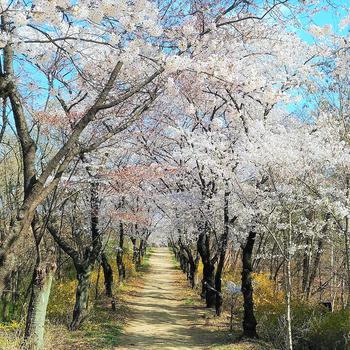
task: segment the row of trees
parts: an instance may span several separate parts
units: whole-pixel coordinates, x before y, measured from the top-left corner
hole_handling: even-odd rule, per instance
[[[244,301],[244,336],[256,337],[251,272],[269,270],[277,285],[281,276],[285,278],[288,349],[292,349],[290,309],[293,283],[301,280],[301,294],[307,299],[312,295],[319,267],[331,253],[329,279],[322,290],[329,286],[332,299],[337,299],[336,287],[339,282],[350,291],[350,271],[348,227],[348,84],[346,70],[348,59],[347,41],[344,36],[316,26],[309,28],[316,44],[310,46],[300,39],[296,29],[314,12],[323,9],[323,3],[274,0],[268,1],[117,1],[12,1],[1,2],[0,73],[0,94],[2,106],[1,149],[1,202],[0,291],[5,295],[18,276],[20,265],[31,257],[32,276],[25,338],[34,338],[33,349],[41,349],[46,311],[51,285],[57,266],[57,255],[66,254],[74,266],[78,282],[71,329],[76,329],[86,315],[89,280],[94,264],[101,262],[105,275],[107,295],[111,295],[111,270],[104,251],[109,237],[118,232],[117,266],[120,281],[124,275],[122,252],[124,234],[133,238],[135,264],[139,262],[150,233],[156,228],[166,234],[188,274],[192,286],[196,286],[199,258],[203,264],[202,294],[208,307],[215,306],[219,315],[222,307],[222,278],[227,252],[241,250],[242,290]],[[348,16],[341,22],[346,28]]]

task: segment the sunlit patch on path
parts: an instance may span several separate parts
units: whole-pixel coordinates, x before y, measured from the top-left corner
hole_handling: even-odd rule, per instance
[[[202,316],[204,311],[186,304],[183,298],[180,289],[184,287],[177,283],[180,272],[173,268],[174,267],[169,250],[165,248],[160,248],[155,250],[150,259],[150,268],[148,273],[146,274],[144,288],[137,293],[137,295],[130,300],[130,305],[132,312],[131,320],[125,330],[125,332],[121,339],[121,345],[116,349],[142,349],[153,350],[164,349],[166,350],[177,349],[181,350],[186,349],[209,349],[210,345],[220,342],[220,336],[214,332],[210,332],[204,325],[204,320]]]

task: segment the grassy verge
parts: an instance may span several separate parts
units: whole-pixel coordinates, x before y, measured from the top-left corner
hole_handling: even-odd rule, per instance
[[[129,278],[126,283],[117,288],[114,292],[116,296],[116,311],[112,311],[110,303],[110,299],[103,297],[94,307],[89,318],[82,327],[81,329],[75,332],[70,332],[65,329],[63,331],[61,326],[59,330],[67,341],[62,343],[48,339],[52,349],[59,350],[74,350],[78,349],[85,350],[107,350],[114,349],[118,344],[118,340],[123,331],[123,328],[130,313],[126,300],[127,296],[142,288],[142,276],[149,268],[149,260],[153,249],[149,249],[140,267],[133,277]],[[57,334],[57,329],[50,327],[49,332],[49,338],[50,333]]]
[[[206,309],[204,305],[204,301],[200,298],[198,289],[191,289],[186,279],[186,275],[179,271],[177,285],[180,286],[179,291],[184,307],[193,309],[193,312],[199,315],[197,323],[206,329],[208,334],[212,333],[213,337],[212,346],[206,349],[215,350],[271,350],[275,349],[271,345],[261,341],[255,341],[249,342],[240,340],[241,330],[239,320],[236,320],[236,326],[232,333],[229,329],[229,316],[227,312],[225,312],[219,317],[215,316],[215,311],[211,309]],[[172,259],[174,268],[180,270],[178,262],[172,253]]]
[[[149,249],[139,270],[123,284],[114,288],[114,294],[116,298],[116,310],[113,311],[111,305],[111,299],[102,295],[94,304],[87,319],[78,331],[72,332],[68,330],[66,324],[53,324],[47,323],[46,330],[45,350],[110,350],[115,348],[118,344],[118,340],[123,330],[127,317],[130,313],[126,301],[127,295],[131,294],[142,287],[142,277],[149,267],[149,260],[152,253],[152,249]],[[0,349],[13,350],[19,350],[24,328],[23,323],[14,323],[5,326],[0,324]]]

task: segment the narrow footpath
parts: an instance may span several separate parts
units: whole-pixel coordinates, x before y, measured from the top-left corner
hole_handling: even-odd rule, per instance
[[[192,305],[186,305],[182,291],[184,285],[178,283],[179,279],[183,278],[180,271],[175,268],[170,251],[166,248],[156,248],[150,258],[150,264],[148,272],[144,275],[144,287],[130,300],[129,304],[131,308],[131,319],[126,328],[121,340],[120,344],[116,349],[158,350],[162,349],[167,350],[179,350],[190,349],[201,350],[210,349],[216,344],[222,343],[222,335],[218,332],[210,331],[205,325],[205,321],[204,316],[205,310]]]

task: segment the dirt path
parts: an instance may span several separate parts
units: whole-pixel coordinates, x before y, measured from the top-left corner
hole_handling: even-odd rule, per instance
[[[180,271],[176,270],[172,261],[171,254],[167,248],[157,248],[150,258],[150,267],[144,278],[144,288],[134,297],[130,300],[130,304],[132,311],[132,320],[127,326],[124,334],[121,338],[121,345],[116,349],[160,350],[158,349],[171,350],[175,350],[194,349],[199,350],[210,349],[211,345],[220,343],[222,341],[219,332],[210,332],[204,325],[205,322],[203,309],[186,304],[181,289],[185,287],[177,281],[182,278]]]

